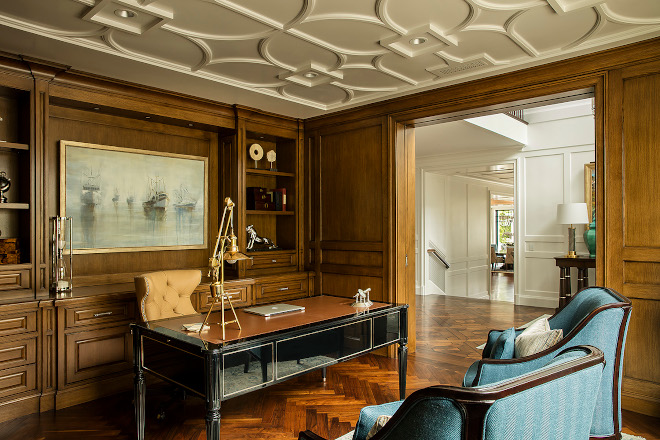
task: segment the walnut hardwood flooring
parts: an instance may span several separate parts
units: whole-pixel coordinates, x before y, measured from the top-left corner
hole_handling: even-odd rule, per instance
[[[357,359],[329,367],[327,381],[323,383],[318,372],[223,402],[221,435],[223,440],[259,439],[296,440],[298,431],[308,429],[332,439],[353,429],[361,406],[398,400],[398,379],[395,360],[375,355],[366,355]],[[552,313],[549,309],[515,306],[509,303],[432,295],[418,298],[417,352],[409,355],[407,393],[434,384],[459,384],[466,368],[481,355],[476,346],[482,343],[488,330],[522,324],[544,313]],[[115,396],[58,411],[23,417],[0,425],[0,440],[63,440],[89,438],[96,440],[115,439],[135,439],[131,393],[123,393]],[[167,405],[166,420],[158,421],[155,416],[158,410],[157,402],[170,399],[167,386],[158,385],[147,389],[147,440],[205,440],[204,405],[201,399],[193,397],[183,400],[173,400]],[[624,411],[624,432],[642,436],[649,440],[660,440],[660,420]]]

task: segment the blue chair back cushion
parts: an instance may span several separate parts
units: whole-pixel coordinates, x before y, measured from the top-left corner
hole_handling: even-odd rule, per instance
[[[511,359],[514,357],[515,347],[515,343],[516,333],[515,328],[511,327],[500,334],[493,345],[492,350],[489,357],[493,359]]]

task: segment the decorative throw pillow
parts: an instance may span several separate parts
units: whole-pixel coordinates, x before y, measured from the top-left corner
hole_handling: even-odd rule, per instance
[[[370,430],[367,434],[364,440],[368,440],[372,438],[387,422],[391,417],[386,415],[383,415],[379,416],[374,424]]]
[[[549,330],[549,326],[538,328],[534,331],[527,331],[532,329],[531,327],[526,330],[515,339],[515,357],[518,358],[529,356],[544,350],[554,345],[563,338],[563,330],[561,329]]]
[[[515,349],[515,338],[516,340],[515,328],[511,327],[501,333],[493,345],[489,358],[494,359],[510,359],[514,357]]]

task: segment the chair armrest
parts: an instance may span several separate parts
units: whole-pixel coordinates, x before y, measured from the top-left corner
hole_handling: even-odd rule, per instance
[[[298,440],[328,440],[308,430],[305,431],[301,431],[299,434]]]
[[[555,353],[551,353],[546,356],[535,358],[494,359],[485,358],[475,362],[476,366],[476,370],[475,375],[471,384],[464,385],[473,387],[486,385],[509,379],[529,373],[543,366],[553,357]]]

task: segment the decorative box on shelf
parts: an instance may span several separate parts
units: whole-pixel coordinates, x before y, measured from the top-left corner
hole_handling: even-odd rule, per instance
[[[258,187],[247,187],[246,208],[249,210],[258,210],[271,211],[275,209],[275,206],[272,200],[271,194],[269,194],[266,188]]]
[[[17,238],[0,238],[0,264],[20,264],[20,251]]]

